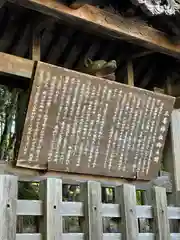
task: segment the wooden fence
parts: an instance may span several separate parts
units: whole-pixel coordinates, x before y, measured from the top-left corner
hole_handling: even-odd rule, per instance
[[[163,240],[176,239],[180,239],[180,233],[170,233],[169,219],[180,219],[180,207],[167,207],[166,193],[165,188],[153,187],[150,192],[151,196],[152,206],[144,205],[136,205],[136,192],[134,186],[126,184],[116,187],[116,196],[115,198],[116,204],[105,204],[101,202],[101,186],[99,182],[90,181],[82,184],[81,189],[82,202],[62,202],[62,180],[57,178],[49,178],[40,182],[40,200],[18,200],[18,179],[16,176],[8,175],[0,175],[0,240],[38,240],[42,239],[49,240],[81,240],[85,239],[94,240],[118,240],[122,239],[133,240],[138,239],[148,240],[159,239]],[[41,233],[27,234],[16,234],[16,219],[17,215],[22,216],[41,216]],[[82,217],[82,233],[63,233],[63,216],[77,216]],[[102,220],[103,217],[113,217],[120,218],[121,222],[120,227],[122,233],[103,233]],[[153,220],[153,233],[139,233],[138,222],[138,218],[145,218]]]

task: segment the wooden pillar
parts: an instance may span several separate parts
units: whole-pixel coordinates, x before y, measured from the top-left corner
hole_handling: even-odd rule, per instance
[[[40,33],[39,31],[35,29],[32,34],[33,35],[32,40],[32,60],[36,61],[40,61],[41,59],[41,55],[40,46],[41,38]]]
[[[102,204],[101,206],[102,201],[101,194],[101,186],[99,182],[89,181],[81,184],[81,198],[84,204],[84,222],[81,223],[83,232],[85,232],[85,236],[84,239],[87,240],[102,240],[103,238],[102,213],[102,208],[101,210]]]
[[[48,178],[48,179],[41,182],[40,185],[40,198],[43,202],[43,217],[41,220],[41,224],[40,231],[42,235],[42,239],[47,240],[58,240],[62,239],[63,229],[62,227],[63,225],[62,221],[63,219],[60,213],[61,213],[62,199],[62,180],[57,178]]]
[[[180,150],[179,146],[180,142],[180,111],[178,108],[177,110],[173,110],[171,117],[171,119],[170,126],[165,145],[164,150],[164,157],[163,161],[164,169],[170,173],[170,175],[172,182],[172,191],[173,193],[179,191],[180,191],[180,175],[179,178],[180,172],[180,163],[178,159],[178,156],[180,156]],[[166,81],[165,88],[165,92],[170,95],[172,95],[172,91],[171,80],[168,76]],[[172,203],[172,198],[170,202]]]
[[[123,184],[123,185],[116,187],[116,193],[115,200],[117,204],[119,204],[121,219],[121,229],[122,239],[133,240],[139,239],[138,238],[138,224],[136,212],[136,195],[135,186],[134,186],[127,184]]]
[[[151,190],[151,201],[153,212],[153,228],[155,235],[155,239],[160,240],[169,240],[170,238],[170,233],[168,215],[167,209],[166,190],[163,188],[157,187],[153,187]]]
[[[0,224],[0,239],[3,240],[16,240],[16,215],[17,201],[18,183],[18,179],[16,176],[6,175],[0,175]]]
[[[164,166],[167,171],[170,172],[172,180],[172,192],[180,191],[180,109],[176,109],[174,110],[173,110],[171,118],[170,131],[168,135],[168,138],[165,146],[164,157]]]
[[[129,60],[127,64],[127,84],[131,86],[134,86],[134,77],[133,64],[131,60]]]

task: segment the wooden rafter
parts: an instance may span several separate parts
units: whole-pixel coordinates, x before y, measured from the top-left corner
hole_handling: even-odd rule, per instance
[[[101,34],[115,38],[120,39],[125,37],[128,41],[145,47],[154,51],[160,52],[169,55],[173,56],[180,59],[180,45],[171,41],[169,36],[162,32],[154,29],[145,24],[138,21],[134,21],[129,19],[126,19],[121,16],[110,13],[89,5],[85,5],[77,10],[73,10],[66,6],[54,0],[28,0],[24,1],[15,1],[20,5],[43,13],[52,16],[56,18],[67,22],[71,24],[81,25],[81,28],[87,31],[87,29],[92,30]],[[7,1],[14,2],[14,0],[9,0]]]

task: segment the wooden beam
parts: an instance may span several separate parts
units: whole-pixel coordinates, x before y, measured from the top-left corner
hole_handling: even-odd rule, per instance
[[[98,33],[102,34],[111,38],[122,39],[120,38],[125,37],[131,42],[143,46],[154,51],[159,52],[173,56],[180,59],[180,46],[178,43],[174,43],[168,35],[160,31],[154,29],[145,24],[138,21],[134,21],[130,19],[126,19],[121,16],[110,13],[98,8],[89,5],[85,5],[77,10],[73,10],[66,6],[54,0],[28,0],[24,1],[17,1],[17,3],[24,7],[32,9],[54,17],[61,20],[65,21],[71,24],[79,26],[86,31],[94,31]],[[11,2],[14,2],[14,0],[7,0]]]
[[[47,178],[50,177],[62,178],[64,184],[68,184],[77,185],[84,182],[89,181],[97,181],[101,183],[103,187],[113,187],[118,186],[124,183],[129,183],[135,185],[137,190],[146,190],[155,185],[156,186],[161,186],[165,187],[167,192],[171,192],[172,190],[170,185],[169,187],[169,181],[163,177],[156,177],[158,178],[151,180],[153,181],[129,181],[125,179],[117,178],[112,177],[112,178],[100,176],[94,176],[82,174],[78,174],[49,171],[50,172],[46,172],[35,170],[22,168],[18,167],[14,167],[9,164],[5,163],[2,161],[0,161],[0,174],[9,174],[16,175],[20,181],[36,181],[38,182]]]
[[[34,65],[34,61],[33,61],[19,57],[12,55],[0,52],[0,73],[3,74],[14,75],[20,77],[28,78],[30,79],[32,75]]]

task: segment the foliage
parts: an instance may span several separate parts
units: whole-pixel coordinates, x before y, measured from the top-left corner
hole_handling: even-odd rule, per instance
[[[36,200],[39,199],[39,184],[37,183],[23,182],[19,182],[18,197],[20,199]]]
[[[14,154],[14,148],[16,139],[15,126],[15,122],[18,96],[21,90],[19,89],[14,88],[10,88],[6,86],[0,85],[0,160],[4,160],[8,161],[9,160],[13,160]]]

